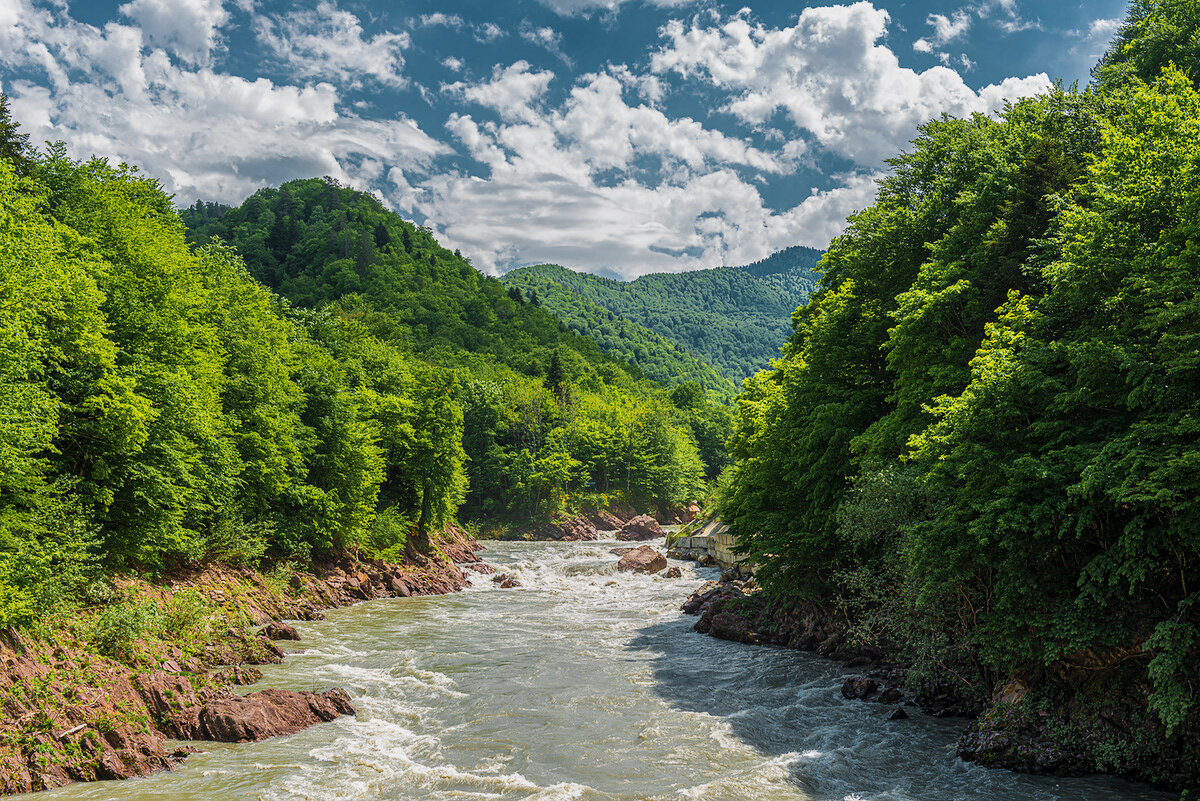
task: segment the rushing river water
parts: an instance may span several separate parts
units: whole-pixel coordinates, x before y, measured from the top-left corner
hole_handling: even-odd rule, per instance
[[[677,612],[683,598],[713,572],[684,563],[684,580],[615,573],[614,543],[489,543],[483,557],[524,584],[519,589],[497,590],[486,577],[456,596],[380,600],[330,611],[325,621],[296,624],[303,638],[282,665],[266,667],[262,685],[311,690],[342,685],[353,695],[358,714],[287,737],[246,745],[207,744],[178,771],[125,782],[78,785],[39,795],[37,799],[211,800],[504,799],[702,799],[982,801],[1175,799],[1172,795],[1104,778],[1063,780],[988,770],[957,760],[953,745],[963,723],[920,716],[888,723],[889,707],[844,700],[838,691],[845,673],[837,664],[805,653],[725,642],[692,633],[693,619]]]

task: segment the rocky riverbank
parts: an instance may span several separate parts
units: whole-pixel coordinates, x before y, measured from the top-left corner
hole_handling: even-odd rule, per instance
[[[245,742],[291,733],[354,711],[349,696],[337,687],[314,693],[266,689],[239,697],[231,686],[252,683],[262,676],[256,665],[281,661],[283,652],[273,640],[295,638],[295,631],[280,620],[321,618],[321,608],[344,606],[366,599],[456,592],[468,583],[460,564],[481,566],[477,544],[453,526],[437,539],[437,553],[402,564],[345,556],[316,565],[310,573],[283,566],[269,573],[217,564],[177,572],[153,581],[123,577],[95,591],[107,596],[102,603],[38,631],[0,633],[0,794],[43,790],[72,782],[127,778],[174,767],[194,748],[168,745],[167,740]]]
[[[1184,728],[1168,736],[1148,706],[1148,684],[1129,674],[1137,669],[1132,652],[1116,650],[1086,655],[1087,661],[1072,665],[1051,665],[1038,677],[1014,677],[996,686],[990,695],[966,694],[951,685],[918,681],[899,655],[849,641],[847,615],[797,598],[771,598],[764,594],[746,570],[726,570],[719,582],[708,582],[682,605],[683,612],[699,616],[694,630],[722,639],[749,644],[768,644],[817,653],[859,671],[845,680],[841,692],[847,698],[894,706],[893,718],[906,716],[905,706],[939,717],[955,716],[972,719],[956,746],[961,759],[1027,773],[1072,776],[1105,773],[1180,791],[1200,787],[1200,733]]]

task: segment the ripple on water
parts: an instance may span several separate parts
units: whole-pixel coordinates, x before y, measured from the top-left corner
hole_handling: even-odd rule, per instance
[[[889,709],[840,698],[841,668],[830,662],[797,652],[739,645],[696,635],[677,607],[685,595],[715,572],[683,563],[683,580],[617,572],[611,543],[491,543],[483,556],[524,586],[500,591],[487,576],[475,576],[475,586],[456,596],[379,600],[329,612],[326,620],[301,624],[304,654],[264,668],[264,685],[304,689],[341,685],[350,689],[359,713],[291,736],[249,745],[208,744],[179,771],[119,784],[78,785],[38,796],[47,799],[354,801],[361,799],[444,801],[470,799],[624,801],[1096,801],[1174,801],[1175,796],[1102,778],[1058,780],[988,770],[956,760],[952,747],[962,724],[917,716],[897,724],[883,720]]]

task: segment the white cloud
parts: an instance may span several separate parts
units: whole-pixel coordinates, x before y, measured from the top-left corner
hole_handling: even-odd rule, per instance
[[[463,18],[456,14],[450,15],[440,12],[422,15],[419,19],[419,24],[425,27],[436,26],[443,26],[452,28],[457,30],[462,28],[464,24]]]
[[[1107,42],[1113,38],[1121,28],[1123,21],[1121,18],[1102,18],[1091,21],[1087,34],[1088,38],[1102,40]]]
[[[530,71],[530,64],[522,60],[504,68],[498,65],[494,68],[492,80],[484,83],[470,84],[459,82],[442,86],[443,91],[461,96],[465,100],[479,104],[497,111],[506,120],[534,120],[540,115],[531,105],[544,94],[554,75],[551,71]]]
[[[445,67],[453,72],[459,72],[464,68],[465,64],[461,59],[454,57],[447,57],[440,63]]]
[[[357,85],[365,75],[383,84],[400,87],[407,82],[401,73],[404,63],[403,51],[410,46],[409,34],[385,32],[366,39],[360,19],[350,12],[339,9],[333,0],[321,0],[312,11],[294,11],[280,16],[255,18],[258,41],[271,49],[276,57],[301,77],[319,78]]]
[[[873,176],[847,176],[844,184],[827,192],[816,193],[795,208],[779,214],[766,208],[757,190],[730,170],[721,169],[656,189],[631,182],[603,187],[555,174],[540,173],[534,182],[526,171],[506,164],[484,180],[454,175],[435,176],[424,187],[435,230],[448,244],[470,254],[477,265],[491,270],[544,261],[585,269],[611,269],[629,278],[652,271],[673,271],[755,261],[794,243],[824,248],[831,237],[842,231],[846,215],[871,203],[875,190]]]
[[[100,28],[34,8],[25,0],[19,0],[20,24],[0,30],[0,64],[22,70],[47,72],[53,90],[22,79],[9,84],[14,110],[32,141],[65,140],[76,157],[99,156],[137,164],[185,202],[195,197],[236,203],[258,188],[302,176],[328,175],[365,188],[380,174],[384,163],[426,165],[449,148],[426,135],[410,119],[368,120],[341,111],[338,90],[326,82],[301,87],[280,85],[264,78],[250,80],[204,68],[192,69],[173,62],[164,50],[144,51],[139,30],[110,23]]]
[[[563,16],[586,16],[593,12],[600,11],[615,12],[625,3],[630,0],[539,0],[542,4],[556,13]],[[677,7],[692,4],[696,0],[646,0],[647,4],[659,7]]]
[[[191,64],[206,64],[218,42],[218,30],[229,21],[229,13],[224,9],[222,0],[133,0],[119,7],[119,12],[137,23],[145,37],[150,43],[167,49]]]
[[[1046,74],[1011,79],[976,91],[967,86],[958,73],[942,66],[919,72],[901,67],[894,52],[878,42],[885,37],[889,14],[865,1],[854,5],[804,9],[794,27],[770,30],[738,16],[717,25],[672,21],[661,30],[667,44],[652,57],[652,69],[659,74],[672,72],[702,80],[735,94],[724,109],[749,124],[763,125],[779,110],[831,152],[870,167],[897,151],[914,136],[918,125],[944,113],[961,116],[998,111],[1009,100],[1048,89],[1052,85]]]
[[[569,65],[573,62],[561,49],[562,34],[550,27],[542,26],[536,26],[526,20],[521,23],[519,31],[521,38],[545,49]]]
[[[554,261],[589,269],[608,268],[629,274],[752,261],[799,240],[823,247],[851,211],[866,205],[875,188],[870,178],[850,175],[839,189],[815,195],[794,209],[778,213],[767,208],[753,182],[736,171],[783,174],[806,155],[803,143],[789,142],[780,153],[769,153],[687,118],[672,119],[651,105],[627,103],[624,93],[636,91],[625,68],[582,76],[558,108],[542,107],[551,76],[520,62],[494,71],[491,80],[477,85],[458,83],[444,89],[496,111],[503,122],[479,121],[469,115],[453,114],[446,128],[485,171],[485,176],[451,173],[433,176],[415,186],[407,181],[396,190],[452,245],[472,254],[476,266],[493,271],[532,261]],[[658,169],[647,167],[647,157],[658,161]]]
[[[491,22],[487,22],[479,25],[475,26],[474,33],[476,40],[482,43],[488,43],[493,41],[506,35],[504,31],[497,25]]]
[[[972,18],[966,11],[961,9],[956,11],[949,17],[939,14],[930,14],[927,18],[927,24],[933,27],[932,37],[919,39],[913,45],[914,50],[928,53],[964,36],[971,26]]]

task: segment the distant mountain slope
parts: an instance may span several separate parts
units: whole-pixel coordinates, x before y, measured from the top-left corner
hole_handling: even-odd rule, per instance
[[[504,284],[538,294],[548,309],[564,320],[577,311],[564,290],[676,343],[720,370],[729,380],[738,381],[768,366],[771,359],[778,356],[778,344],[790,337],[790,316],[814,288],[819,276],[811,271],[823,253],[810,248],[791,247],[753,264],[737,267],[723,267],[676,274],[652,274],[627,282],[580,273],[555,265],[539,265],[515,269],[503,277]],[[572,326],[576,330],[598,338],[593,331]]]
[[[731,397],[738,387],[729,377],[670,340],[595,303],[549,277],[537,276],[520,287],[531,297],[535,291],[537,299],[571,330],[595,341],[606,353],[638,366],[647,377],[671,385],[691,381],[724,397]]]

